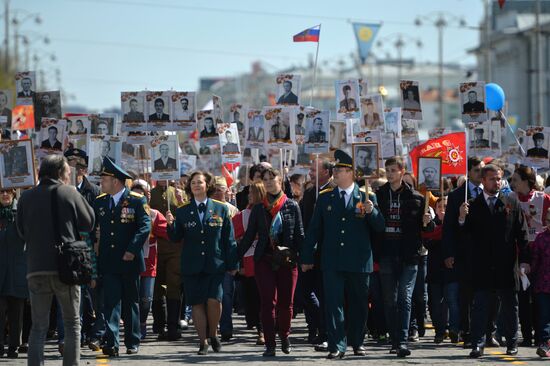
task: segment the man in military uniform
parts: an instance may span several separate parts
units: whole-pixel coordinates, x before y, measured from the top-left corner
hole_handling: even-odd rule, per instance
[[[99,195],[94,203],[94,208],[97,219],[96,225],[99,229],[99,246],[98,253],[100,274],[103,275],[105,296],[104,313],[107,323],[103,354],[110,356],[118,356],[119,344],[119,331],[122,305],[122,316],[124,320],[125,332],[124,342],[127,349],[127,354],[137,354],[140,342],[139,295],[139,276],[145,269],[142,247],[148,237],[151,230],[151,222],[146,199],[143,195],[132,192],[125,187],[124,183],[126,179],[131,179],[131,176],[106,157],[103,163],[103,170],[101,174],[101,183],[103,194]]]
[[[548,158],[548,150],[543,148],[544,140],[544,134],[539,132],[538,132],[533,135],[533,137],[534,147],[530,149],[527,150],[527,157],[544,158]]]
[[[327,143],[326,134],[323,130],[323,122],[322,118],[318,117],[316,117],[313,121],[313,131],[309,134],[308,139],[308,143]]]
[[[338,187],[323,190],[319,195],[301,254],[302,268],[304,272],[313,268],[314,260],[314,247],[321,248],[321,269],[323,273],[323,284],[325,292],[325,306],[327,318],[328,359],[343,358],[349,342],[353,348],[354,355],[365,356],[363,344],[367,320],[369,276],[373,269],[372,253],[370,239],[372,231],[382,232],[384,228],[384,219],[376,206],[376,199],[374,195],[367,196],[354,182],[353,166],[351,157],[341,150],[336,150],[335,157],[334,179]],[[344,325],[344,294],[346,294],[348,307],[347,336]]]
[[[484,134],[484,132],[483,128],[476,128],[474,131],[474,135],[473,148],[489,148],[489,140],[483,138]]]
[[[129,102],[130,111],[123,116],[123,121],[126,122],[144,122],[144,114],[142,113],[137,110],[138,106],[138,102],[136,98],[132,98]]]
[[[238,144],[234,141],[232,133],[229,129],[225,133],[226,138],[227,142],[223,147],[223,152],[224,154],[235,153],[239,153],[239,149]]]
[[[484,103],[477,100],[477,92],[473,90],[472,90],[468,92],[468,102],[464,103],[463,106],[463,113],[467,114],[468,113],[482,113],[485,111],[485,107]]]

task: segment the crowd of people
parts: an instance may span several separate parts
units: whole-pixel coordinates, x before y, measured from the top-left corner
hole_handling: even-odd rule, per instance
[[[194,171],[177,181],[152,183],[146,175],[125,171],[107,157],[103,161],[100,187],[86,178],[88,160],[85,152],[73,148],[64,155],[45,156],[40,165],[38,186],[22,191],[0,190],[0,355],[15,359],[19,353],[28,353],[28,365],[43,365],[45,339],[56,339],[65,365],[78,365],[83,346],[111,357],[119,356],[121,329],[126,354],[137,354],[145,337],[176,343],[191,324],[195,327],[199,356],[218,351],[234,337],[233,318],[243,313],[247,328],[257,330],[256,344],[265,346],[263,357],[276,357],[278,343],[283,354],[292,353],[291,324],[299,311],[304,313],[308,331],[307,342],[329,359],[343,359],[350,345],[353,356],[366,356],[365,337],[388,346],[389,352],[403,358],[412,354],[409,345],[426,336],[428,317],[435,328],[434,344],[463,342],[471,358],[483,357],[486,347],[506,347],[506,355],[516,355],[519,347],[535,347],[539,357],[550,357],[550,194],[550,179],[545,180],[530,167],[519,165],[510,173],[496,160],[469,157],[467,176],[445,179],[441,192],[428,191],[406,167],[402,157],[390,157],[372,180],[357,179],[351,156],[337,149],[333,161],[322,157],[312,163],[308,176],[280,171],[266,162],[241,168],[240,180],[229,188],[225,179],[204,171]],[[92,280],[85,286],[67,285],[58,276],[56,234],[63,243],[86,240],[94,263]],[[56,199],[57,221],[49,214]],[[71,184],[71,166],[76,174],[76,187]],[[148,327],[150,312],[154,323]]]

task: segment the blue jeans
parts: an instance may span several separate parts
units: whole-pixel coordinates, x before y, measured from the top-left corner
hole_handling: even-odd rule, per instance
[[[408,335],[411,312],[411,300],[417,275],[418,265],[406,263],[395,257],[382,257],[379,262],[380,268],[380,278],[382,286],[382,294],[384,299],[384,303],[386,322],[392,341],[394,347],[407,344]]]
[[[140,301],[139,300],[140,307],[139,305],[140,317],[140,323],[142,324],[146,323],[151,307],[153,298],[153,294],[155,279],[155,277],[146,277],[142,276],[140,280],[140,291],[139,295]]]
[[[424,334],[425,328],[426,308],[428,300],[428,293],[426,280],[427,268],[427,255],[420,257],[420,258],[416,280],[412,298],[411,319],[410,328],[418,331]]]
[[[431,314],[435,329],[436,335],[444,335],[447,324],[447,318],[449,325],[449,330],[457,334],[459,333],[460,319],[460,313],[458,293],[458,281],[446,284],[434,283],[430,283]]]
[[[538,308],[538,313],[539,331],[540,337],[542,342],[546,342],[550,340],[550,293],[536,293],[536,300]]]
[[[64,327],[64,334],[66,335],[63,359],[63,366],[78,365],[80,357],[80,330],[81,330],[79,313],[80,301],[80,286],[72,286],[64,284],[59,279],[59,275],[37,275],[33,276],[28,279],[32,318],[32,325],[29,339],[28,360],[28,365],[44,365],[44,346],[49,325],[49,315],[53,296],[55,295],[60,306],[58,310],[62,315]]]
[[[235,281],[234,276],[228,273],[225,273],[223,281],[222,311],[220,321],[220,332],[222,335],[227,334],[232,335],[233,329],[232,317],[233,307],[233,300],[235,288]]]
[[[504,289],[500,290],[475,290],[474,295],[471,319],[471,339],[473,347],[478,346],[483,347],[485,343],[485,334],[487,330],[487,324],[491,310],[491,298],[496,294],[500,299],[501,304],[500,309],[500,313],[502,317],[503,328],[500,334],[506,337],[506,342],[507,346],[513,346],[517,344],[517,334],[519,325],[518,310],[518,297],[515,289]]]

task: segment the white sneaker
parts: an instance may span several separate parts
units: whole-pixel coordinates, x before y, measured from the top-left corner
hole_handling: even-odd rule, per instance
[[[188,322],[185,320],[180,320],[180,326],[181,330],[187,330],[188,328]]]

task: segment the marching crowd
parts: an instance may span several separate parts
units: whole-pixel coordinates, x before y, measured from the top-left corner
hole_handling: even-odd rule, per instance
[[[332,161],[321,157],[312,163],[308,176],[286,174],[264,162],[242,169],[237,184],[229,188],[225,179],[198,170],[171,182],[157,182],[153,188],[146,176],[125,171],[107,157],[103,163],[100,188],[86,179],[88,159],[84,151],[72,149],[63,156],[49,155],[40,162],[38,186],[22,191],[0,190],[0,356],[13,358],[28,352],[28,365],[43,365],[45,340],[56,337],[64,365],[78,365],[82,346],[112,357],[119,355],[122,328],[126,354],[136,354],[144,337],[176,342],[192,323],[197,333],[199,356],[218,351],[234,334],[232,318],[243,313],[248,329],[257,329],[256,345],[265,345],[263,357],[274,357],[278,344],[285,355],[292,352],[291,320],[303,310],[308,328],[307,342],[329,359],[342,359],[350,347],[352,356],[364,356],[367,335],[401,358],[411,354],[409,344],[425,336],[428,314],[435,329],[434,343],[462,343],[472,359],[483,356],[486,347],[506,347],[506,355],[516,355],[519,347],[535,347],[539,357],[550,357],[550,195],[550,178],[545,181],[530,167],[519,165],[510,173],[496,160],[469,157],[467,177],[444,178],[441,192],[426,190],[406,168],[402,157],[391,157],[370,181],[356,178],[351,157],[338,149]],[[57,238],[64,244],[83,239],[88,244],[93,264],[92,280],[84,286],[68,285],[58,277]],[[76,188],[71,184],[71,166],[76,171]],[[152,329],[146,326],[152,312]]]

